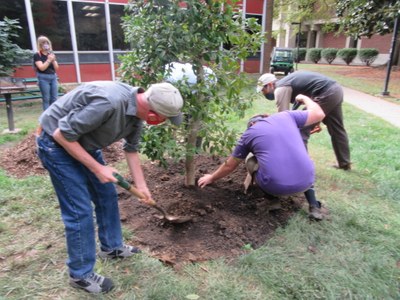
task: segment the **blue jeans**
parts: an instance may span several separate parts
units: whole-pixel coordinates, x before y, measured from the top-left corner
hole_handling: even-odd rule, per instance
[[[93,272],[96,259],[96,253],[95,220],[98,227],[98,235],[101,248],[106,251],[117,249],[123,245],[117,193],[113,183],[102,184],[94,174],[78,161],[71,156],[47,134],[43,132],[37,139],[37,153],[43,165],[48,171],[59,201],[62,219],[64,223],[68,255],[67,265],[71,276],[75,278],[85,278]],[[92,157],[104,166],[104,161],[100,150],[89,152]],[[93,209],[95,214],[94,218]]]
[[[40,89],[42,96],[42,102],[43,110],[46,110],[51,104],[57,100],[58,93],[57,76],[56,74],[49,74],[37,73],[39,89]]]

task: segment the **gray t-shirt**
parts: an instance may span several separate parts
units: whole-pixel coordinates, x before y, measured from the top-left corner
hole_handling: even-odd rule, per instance
[[[139,143],[141,132],[143,125],[143,121],[136,116],[137,112],[137,94],[145,91],[141,88],[137,87],[132,87],[124,83],[109,81],[94,81],[96,82],[85,83],[61,97],[40,115],[39,121],[44,131],[50,135],[59,127],[62,134],[69,141],[77,141],[81,144],[83,148],[89,151],[103,148],[123,138],[125,139],[124,150],[128,152],[137,152],[139,149]]]
[[[329,89],[332,85],[336,83],[335,81],[321,74],[309,71],[297,71],[286,76],[276,82],[276,88],[291,86],[292,90],[290,103],[294,103],[296,96],[300,94],[303,94],[313,99]]]

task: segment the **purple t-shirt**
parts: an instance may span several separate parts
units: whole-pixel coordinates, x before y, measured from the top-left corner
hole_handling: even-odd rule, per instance
[[[238,142],[232,154],[233,157],[245,159],[251,151],[257,159],[259,166],[256,176],[256,180],[261,189],[270,194],[275,195],[287,195],[305,191],[314,183],[315,175],[314,165],[308,154],[301,137],[299,129],[304,126],[308,116],[308,111],[285,111],[270,116],[256,123],[245,131]]]

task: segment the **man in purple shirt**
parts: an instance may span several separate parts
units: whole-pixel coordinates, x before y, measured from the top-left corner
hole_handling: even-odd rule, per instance
[[[233,172],[241,162],[246,159],[246,166],[250,174],[254,178],[256,183],[265,193],[276,196],[288,195],[300,192],[304,192],[310,207],[310,218],[316,220],[323,220],[320,203],[316,200],[313,185],[315,178],[315,168],[303,143],[299,128],[321,121],[326,116],[320,106],[305,95],[298,95],[295,100],[306,105],[307,111],[285,111],[267,117],[263,116],[257,116],[250,119],[247,130],[243,133],[232,154],[213,174],[207,174],[200,178],[198,183],[201,188]]]

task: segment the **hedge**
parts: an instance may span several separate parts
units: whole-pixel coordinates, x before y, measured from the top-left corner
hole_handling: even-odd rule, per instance
[[[379,53],[379,52],[377,49],[373,48],[362,48],[364,49],[360,49],[358,52],[359,59],[363,62],[368,66],[369,66],[374,62],[377,57]]]
[[[337,55],[338,49],[336,48],[324,48],[321,52],[321,56],[330,64],[334,61]]]
[[[306,56],[307,50],[306,48],[299,48],[299,58],[298,60],[297,52],[297,48],[293,48],[293,53],[294,61],[298,63],[301,61],[305,60]]]
[[[358,50],[354,48],[342,48],[344,49],[340,49],[337,53],[337,56],[340,58],[348,65],[352,62],[357,55]]]
[[[311,48],[307,50],[307,55],[309,60],[313,61],[314,63],[318,63],[318,62],[321,58],[321,56],[322,48]]]

